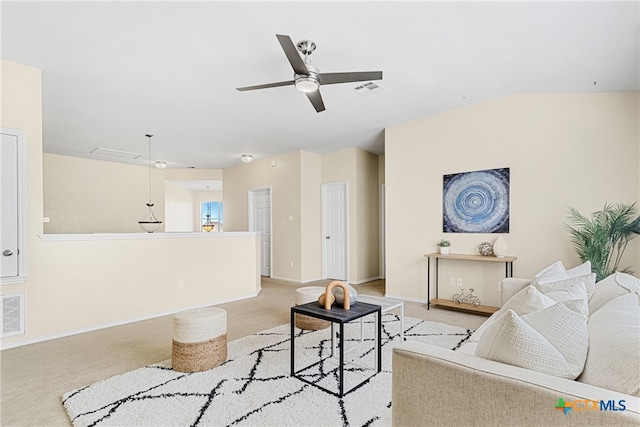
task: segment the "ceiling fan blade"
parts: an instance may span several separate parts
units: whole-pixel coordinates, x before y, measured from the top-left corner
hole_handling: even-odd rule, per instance
[[[312,92],[306,93],[306,94],[308,98],[318,113],[324,111],[325,109],[324,103],[319,90],[317,90]]]
[[[251,86],[236,88],[236,90],[241,91],[245,91],[261,89],[276,87],[286,86],[295,84],[294,83],[294,80],[286,81],[264,84],[260,85]]]
[[[371,71],[369,72],[353,72],[331,73],[323,73],[317,74],[321,85],[363,81],[372,80],[382,80],[382,71]]]
[[[296,74],[309,75],[309,72],[303,60],[299,54],[296,48],[291,39],[288,35],[283,35],[275,34],[282,47],[293,69]]]

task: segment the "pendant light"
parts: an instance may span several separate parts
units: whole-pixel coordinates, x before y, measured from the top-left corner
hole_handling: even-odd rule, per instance
[[[211,220],[211,206],[209,194],[209,186],[206,186],[207,190],[207,205],[208,207],[207,211],[206,220],[204,224],[202,225],[202,229],[207,232],[211,232],[214,229],[215,225]]]
[[[148,233],[152,233],[160,228],[162,221],[158,220],[155,216],[152,209],[153,205],[151,197],[151,168],[152,170],[151,161],[151,138],[154,136],[147,133],[146,137],[148,137],[148,168],[149,190],[149,201],[145,204],[148,208],[148,212],[146,216],[142,220],[138,222],[141,228]]]

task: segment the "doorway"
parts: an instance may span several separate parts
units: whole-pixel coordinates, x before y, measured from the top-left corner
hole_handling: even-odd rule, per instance
[[[323,240],[322,249],[323,259],[322,263],[323,277],[328,279],[343,280],[347,280],[348,260],[348,251],[347,238],[348,234],[347,219],[347,211],[348,207],[347,196],[347,182],[337,182],[337,183],[322,184],[322,224]]]
[[[271,188],[260,188],[262,189],[249,190],[249,207],[248,211],[249,223],[249,231],[255,231],[259,233],[261,240],[261,275],[271,277],[271,264],[272,266],[271,256]]]
[[[25,148],[24,131],[2,128],[0,151],[0,169],[1,175],[0,179],[2,200],[0,218],[0,258],[1,284],[23,283],[26,279],[26,260],[25,239],[26,233],[25,212],[25,181],[24,154]]]

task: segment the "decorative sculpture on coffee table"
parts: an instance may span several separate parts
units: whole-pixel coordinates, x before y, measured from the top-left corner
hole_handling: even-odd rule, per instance
[[[487,242],[483,242],[479,245],[478,250],[479,248],[479,253],[484,256],[489,256],[493,255],[493,246],[491,243]]]
[[[332,290],[337,287],[341,288],[343,292],[343,300],[342,305],[345,310],[350,309],[351,301],[350,295],[350,291],[348,285],[341,281],[336,280],[329,283],[326,288],[324,293],[318,298],[318,302],[327,310],[330,310],[333,303],[336,302],[336,296],[333,295]]]
[[[331,292],[335,298],[335,303],[339,306],[343,306],[344,302],[344,297],[345,293],[342,286],[335,286]],[[358,294],[355,288],[346,282],[342,282],[347,286],[350,305],[352,306],[356,303],[358,298]]]

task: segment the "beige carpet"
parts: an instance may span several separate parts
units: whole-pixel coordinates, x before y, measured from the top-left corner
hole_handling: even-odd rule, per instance
[[[172,316],[164,317],[7,350],[0,352],[1,378],[0,395],[1,399],[0,426],[71,426],[70,422],[60,400],[60,396],[70,390],[170,358],[172,330]],[[299,286],[286,282],[263,278],[261,294],[256,298],[219,305],[228,312],[228,338],[232,340],[289,322],[289,310],[295,299],[295,289]],[[439,309],[426,310],[426,305],[407,302],[404,315],[474,329],[487,319],[481,316]],[[377,295],[384,294],[384,280],[356,286],[359,292]],[[325,281],[306,285],[325,285]]]

